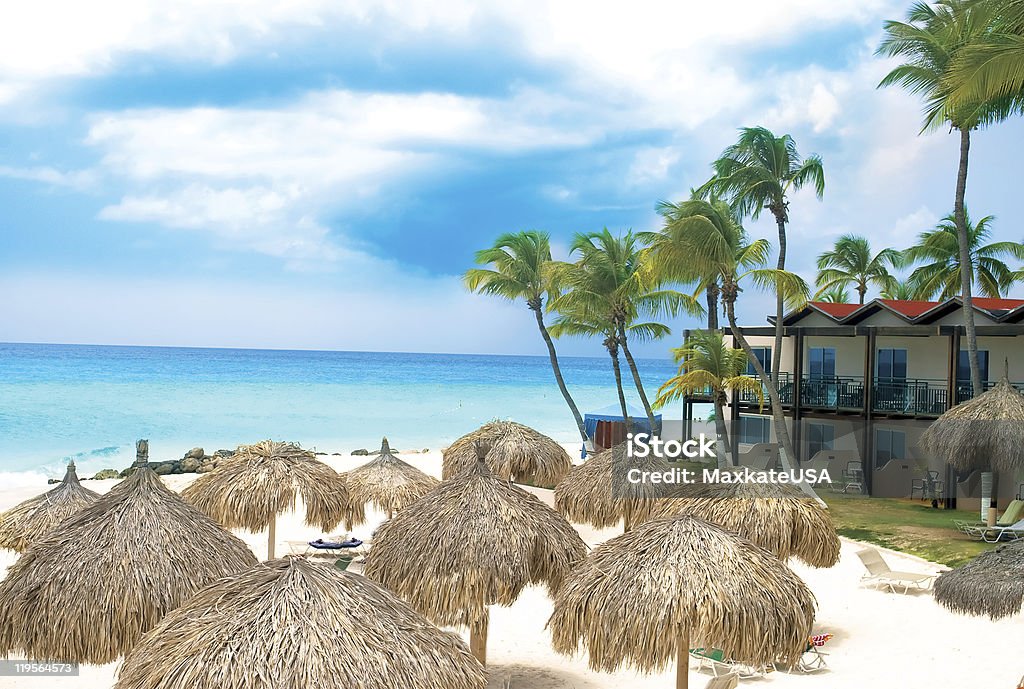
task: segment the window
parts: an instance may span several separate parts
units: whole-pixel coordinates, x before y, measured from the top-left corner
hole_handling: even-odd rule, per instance
[[[812,422],[808,424],[808,458],[811,459],[820,451],[834,449],[834,434],[835,430],[833,424]]]
[[[754,355],[761,364],[767,374],[771,373],[772,347],[751,347],[752,351]],[[751,376],[756,375],[752,362],[748,361],[747,366],[746,374]]]
[[[876,429],[875,434],[875,442],[874,453],[875,467],[879,468],[883,466],[889,461],[893,459],[906,459],[906,437],[904,432],[900,431],[884,429]]]
[[[835,348],[825,347],[812,347],[809,351],[809,372],[811,377],[820,379],[825,378],[831,379],[835,377],[836,352]]]
[[[966,386],[971,384],[971,375],[969,359],[969,352],[965,350],[961,350],[959,354],[957,370],[957,384]],[[989,352],[986,350],[979,350],[978,355],[981,378],[983,383],[988,382],[989,376]]]
[[[741,416],[739,420],[739,443],[744,444],[749,444],[766,443],[770,442],[770,421],[767,417],[755,416]]]
[[[877,369],[876,374],[879,379],[898,380],[905,380],[907,376],[907,349],[879,349],[877,353]]]

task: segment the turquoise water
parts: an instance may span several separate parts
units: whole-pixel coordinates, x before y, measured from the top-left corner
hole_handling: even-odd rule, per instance
[[[0,472],[40,472],[56,476],[70,457],[78,461],[83,476],[104,467],[122,468],[130,463],[136,438],[149,438],[152,460],[178,458],[189,448],[202,445],[208,452],[266,438],[293,440],[329,452],[376,446],[384,434],[399,448],[437,448],[494,417],[518,420],[567,443],[577,439],[572,418],[557,388],[547,357],[56,345],[0,344]],[[581,410],[603,407],[616,401],[609,359],[567,357],[560,359],[563,374]],[[637,362],[649,394],[676,370],[670,360]],[[666,410],[665,416],[678,418],[678,411]]]

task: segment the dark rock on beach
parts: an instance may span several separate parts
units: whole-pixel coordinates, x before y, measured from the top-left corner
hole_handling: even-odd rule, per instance
[[[120,472],[116,471],[118,470],[108,468],[101,470],[95,474],[92,478],[93,480],[97,480],[116,479],[120,477]]]
[[[353,450],[350,454],[354,456],[365,456],[369,454],[368,450],[364,448]]]
[[[196,447],[186,452],[183,458],[186,459],[197,459],[202,460],[205,454],[204,449],[200,447]]]

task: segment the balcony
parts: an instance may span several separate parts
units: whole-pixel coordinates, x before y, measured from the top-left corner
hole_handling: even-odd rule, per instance
[[[956,390],[956,405],[974,398],[973,387],[970,383],[957,383]],[[997,381],[986,381],[983,385],[983,390],[986,391],[997,385]],[[1018,391],[1024,392],[1024,382],[1015,382],[1011,383]]]
[[[794,387],[793,382],[793,374],[785,372],[779,372],[779,395],[783,406],[791,406],[793,403]],[[749,405],[757,406],[761,401],[756,393],[749,391],[742,391],[739,396],[739,402],[744,405],[751,406]],[[769,396],[763,385],[762,387],[764,406],[768,407],[770,404]]]
[[[801,380],[801,406],[808,409],[840,411],[845,410],[850,411],[863,410],[865,389],[863,377],[851,376],[837,376],[825,377],[818,375],[810,375],[804,374]]]
[[[888,379],[883,378],[874,380],[873,389],[872,412],[904,416],[940,416],[948,407],[948,390],[946,381],[941,379]]]

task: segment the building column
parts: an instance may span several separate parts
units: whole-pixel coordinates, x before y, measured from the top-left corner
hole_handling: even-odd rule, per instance
[[[797,455],[796,460],[798,467],[803,461],[802,428],[802,374],[804,355],[804,333],[798,329],[794,336],[794,345],[795,349],[793,359],[793,398],[792,415],[794,422],[794,448]]]
[[[872,413],[874,392],[873,388],[876,344],[876,330],[868,327],[865,338],[864,375],[864,438],[863,447],[864,455],[863,459],[864,473],[868,495],[872,494],[874,465],[873,454],[873,445],[874,441]]]

